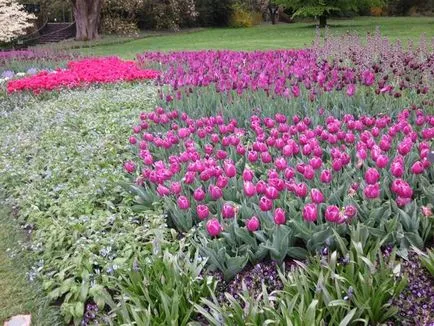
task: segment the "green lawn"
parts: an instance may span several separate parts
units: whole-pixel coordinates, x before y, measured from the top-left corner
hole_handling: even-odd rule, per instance
[[[149,50],[188,50],[211,49],[253,50],[262,49],[300,48],[310,44],[315,36],[316,30],[313,23],[296,23],[273,25],[265,24],[251,28],[233,29],[234,28],[207,29],[196,32],[150,37],[114,45],[103,45],[81,50],[82,53],[89,55],[117,55],[127,58],[134,58],[136,54]],[[350,20],[329,20],[331,32],[339,34],[349,32],[356,32],[363,36],[368,32],[373,32],[378,25],[383,35],[393,40],[400,39],[404,41],[411,39],[417,41],[422,33],[426,33],[429,40],[434,36],[434,17],[397,17],[383,18],[362,17]]]
[[[11,316],[19,314],[32,314],[32,325],[59,325],[58,311],[58,307],[49,307],[49,301],[41,291],[39,284],[30,284],[26,273],[29,269],[28,262],[25,252],[21,252],[20,250],[26,242],[24,235],[6,207],[0,205],[0,309],[0,325]]]

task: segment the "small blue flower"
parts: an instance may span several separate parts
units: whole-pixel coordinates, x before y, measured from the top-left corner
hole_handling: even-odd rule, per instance
[[[32,75],[36,74],[37,73],[37,69],[35,68],[30,68],[27,70],[27,74]]]
[[[7,70],[5,71],[1,74],[2,79],[3,78],[10,78],[14,77],[15,73],[13,72],[15,71]]]

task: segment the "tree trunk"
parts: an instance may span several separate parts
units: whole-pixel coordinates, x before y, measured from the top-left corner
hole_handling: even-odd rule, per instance
[[[103,0],[72,0],[73,9],[76,25],[76,40],[86,41],[91,40],[98,38],[98,29],[100,21],[100,17]]]
[[[319,27],[321,28],[325,28],[327,25],[327,16],[325,15],[321,15],[319,18]]]
[[[269,4],[268,7],[270,15],[271,21],[273,25],[276,24],[276,18],[278,10],[278,7],[276,6],[271,5],[273,4]]]

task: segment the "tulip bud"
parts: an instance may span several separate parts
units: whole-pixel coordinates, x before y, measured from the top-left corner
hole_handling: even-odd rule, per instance
[[[325,215],[325,219],[329,222],[331,222],[336,223],[340,221],[340,211],[338,207],[334,205],[332,206],[328,206],[326,209]]]
[[[318,217],[318,212],[316,204],[310,203],[311,204],[307,204],[304,206],[302,214],[305,221],[312,222],[316,221]]]
[[[313,169],[317,170],[317,169],[321,168],[322,164],[322,162],[321,158],[317,157],[313,157],[312,160],[311,158],[309,164],[311,165]]]
[[[380,178],[380,175],[378,171],[374,168],[370,168],[366,171],[365,176],[365,180],[367,184],[372,185],[376,183],[377,183]]]
[[[209,220],[206,225],[207,231],[208,232],[210,236],[215,237],[219,235],[223,229],[223,228],[219,222],[218,219],[214,218],[210,220]]]
[[[229,203],[225,203],[222,208],[222,214],[223,218],[233,218],[235,215],[235,208]]]
[[[196,212],[200,220],[205,220],[209,215],[209,210],[208,206],[201,204],[196,207]]]
[[[306,165],[304,168],[303,176],[308,180],[312,180],[315,176],[315,172],[312,166],[310,165]]]
[[[253,216],[246,222],[246,226],[248,230],[248,231],[253,232],[257,231],[260,225],[260,223],[259,219],[255,216]]]
[[[251,197],[255,195],[256,193],[256,188],[254,184],[250,181],[245,181],[244,184],[244,192],[247,197]]]
[[[393,176],[399,178],[403,176],[404,172],[404,165],[399,162],[395,162],[391,164],[390,170]]]
[[[295,186],[295,193],[297,197],[303,198],[307,196],[307,190],[308,192],[307,185],[304,183],[300,183]]]
[[[289,167],[285,169],[284,174],[284,175],[287,180],[291,180],[294,177],[295,173],[294,169]]]
[[[272,161],[272,157],[270,153],[268,152],[262,152],[261,155],[261,159],[264,164],[271,163]]]
[[[202,186],[201,186],[196,189],[195,190],[193,196],[193,198],[197,201],[201,201],[205,199],[205,193],[203,189],[202,190]]]
[[[237,154],[241,155],[245,155],[246,151],[245,147],[241,144],[238,144],[236,148],[236,150]]]
[[[129,140],[130,144],[134,145],[135,144],[137,143],[137,139],[133,136],[132,136],[128,138],[130,139]]]
[[[433,213],[430,207],[426,206],[422,206],[421,208],[423,216],[428,217],[434,216],[433,215]]]
[[[173,194],[179,194],[181,192],[182,188],[181,183],[179,182],[173,182],[170,186],[170,190],[172,193]]]
[[[364,195],[369,199],[374,199],[379,197],[380,195],[380,185],[377,183],[373,184],[369,184],[365,187],[364,191]]]
[[[266,185],[265,181],[261,180],[256,184],[256,192],[259,194],[263,194],[265,193],[267,188],[267,183]]]
[[[323,183],[327,183],[327,184],[331,182],[332,180],[332,172],[331,174],[330,170],[323,170],[321,173],[320,177],[320,181]]]
[[[389,159],[386,155],[379,155],[376,160],[376,164],[378,168],[385,168],[387,166]]]
[[[190,203],[186,196],[180,196],[177,200],[178,207],[183,210],[190,208]]]
[[[158,195],[162,197],[164,196],[168,196],[170,194],[170,190],[166,187],[160,184],[157,187],[157,191]]]
[[[414,174],[419,174],[423,173],[424,169],[423,163],[421,161],[417,161],[412,165],[411,170],[411,172]]]
[[[254,151],[249,151],[248,154],[248,160],[252,163],[256,162],[258,159],[258,152]]]
[[[224,189],[227,185],[229,181],[228,182],[228,178],[223,175],[221,175],[217,178],[216,183],[217,187],[222,188],[220,189]]]
[[[126,172],[131,174],[132,173],[135,171],[136,167],[135,163],[131,161],[128,161],[124,163],[124,169]]]
[[[285,211],[281,208],[277,208],[274,213],[274,221],[277,225],[284,224],[286,222]]]
[[[324,202],[324,196],[320,190],[316,188],[312,188],[310,194],[312,202],[318,204]]]
[[[259,205],[260,209],[265,212],[266,211],[270,211],[272,208],[273,204],[272,200],[268,199],[268,198],[264,196],[260,198]]]
[[[222,197],[223,196],[222,189],[214,185],[210,185],[209,188],[210,195],[211,199],[215,201]]]
[[[253,171],[247,168],[244,169],[246,170],[244,170],[242,175],[243,177],[243,181],[252,181],[254,176],[254,175]]]
[[[279,191],[273,186],[268,186],[265,191],[265,196],[269,199],[274,200],[278,198],[279,198]]]
[[[287,165],[287,163],[284,157],[280,157],[275,160],[275,165],[277,169],[281,171],[286,169]]]
[[[349,218],[350,218],[354,217],[357,213],[357,209],[353,205],[349,205],[345,207],[344,211],[344,215]]]

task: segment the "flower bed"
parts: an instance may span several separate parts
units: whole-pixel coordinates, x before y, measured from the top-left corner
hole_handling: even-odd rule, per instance
[[[337,91],[343,91],[350,97],[354,96],[360,88],[365,91],[367,85],[375,94],[388,94],[395,97],[401,97],[406,90],[413,90],[420,94],[430,93],[434,76],[434,54],[428,49],[429,47],[423,39],[419,47],[405,49],[399,44],[392,44],[382,38],[379,33],[365,41],[357,37],[331,38],[323,43],[317,40],[311,48],[302,50],[257,51],[251,52],[219,51],[173,52],[148,52],[138,56],[138,61],[146,65],[154,63],[164,67],[164,71],[157,80],[162,85],[170,85],[174,91],[169,98],[173,97],[177,91],[185,87],[191,88],[213,86],[217,92],[229,92],[234,91],[239,95],[248,90],[263,90],[268,96],[281,96],[289,98],[299,97],[304,91],[312,102],[322,94]]]
[[[124,81],[129,81],[153,79],[158,76],[158,72],[151,70],[144,70],[137,67],[134,61],[124,61],[114,56],[109,58],[95,58],[69,62],[66,69],[59,69],[54,72],[42,71],[33,76],[11,81],[7,84],[7,91],[10,93],[22,91],[30,91],[36,94],[45,91],[50,91],[62,88],[74,88],[97,83],[105,84],[106,83],[114,83]]]
[[[387,224],[397,216],[404,239],[392,234],[388,240],[398,244],[405,250],[412,245],[421,247],[426,239],[424,217],[429,214],[434,197],[431,164],[427,158],[434,135],[434,117],[416,108],[402,110],[395,119],[388,115],[355,117],[349,113],[341,120],[331,116],[318,119],[291,117],[278,113],[273,117],[252,116],[248,128],[239,127],[235,119],[227,121],[220,115],[195,119],[177,111],[166,111],[160,107],[152,113],[143,113],[129,141],[137,148],[137,160],[124,163],[124,169],[130,173],[139,172],[135,183],[144,187],[144,193],[153,193],[162,198],[171,220],[178,230],[187,233],[195,224],[201,224],[211,238],[221,238],[226,246],[239,247],[238,254],[253,262],[269,255],[280,262],[287,256],[300,259],[307,254],[306,250],[314,251],[322,249],[326,238],[333,247],[333,231],[345,237],[348,232],[348,224],[361,222],[377,229],[383,236],[387,236]],[[148,194],[150,202],[157,200]]]

